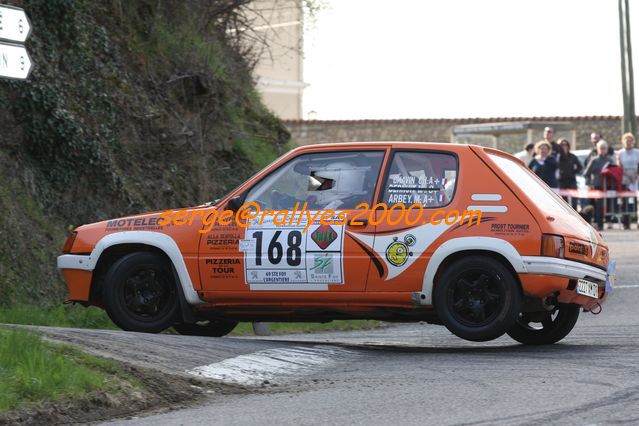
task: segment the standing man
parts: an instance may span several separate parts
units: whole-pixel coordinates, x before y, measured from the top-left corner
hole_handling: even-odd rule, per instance
[[[557,160],[557,157],[561,151],[559,146],[555,141],[554,129],[551,127],[545,127],[544,130],[544,141],[546,141],[551,146],[552,150],[552,154]]]

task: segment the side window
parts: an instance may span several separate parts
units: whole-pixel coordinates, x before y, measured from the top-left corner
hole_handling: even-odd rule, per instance
[[[351,152],[340,151],[334,152],[303,154],[288,162],[256,184],[247,194],[245,201],[258,203],[264,209],[282,210],[294,208],[297,202],[300,209],[306,201],[308,210],[341,209],[352,209],[362,202],[371,203],[384,154],[384,151],[373,151]]]
[[[422,152],[409,152],[401,151],[394,153],[389,173],[384,186],[383,201],[390,207],[396,204],[403,204],[407,207],[415,203],[420,203],[426,208],[435,208],[444,206],[450,203],[454,195],[458,170],[457,158],[453,154]]]

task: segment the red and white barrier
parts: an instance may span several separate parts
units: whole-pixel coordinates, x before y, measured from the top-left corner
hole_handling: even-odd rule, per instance
[[[555,192],[562,196],[566,197],[586,199],[598,199],[621,198],[633,198],[639,196],[639,191],[635,191],[595,190],[590,189],[586,190],[576,189],[556,189]]]

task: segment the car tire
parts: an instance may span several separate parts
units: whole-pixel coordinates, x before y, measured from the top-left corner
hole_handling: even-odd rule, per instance
[[[488,341],[500,337],[513,327],[519,315],[522,300],[520,285],[513,272],[500,262],[490,257],[473,255],[456,261],[447,266],[434,288],[434,302],[436,311],[440,319],[449,330],[458,337],[471,341]]]
[[[158,333],[170,327],[175,321],[179,313],[179,299],[173,271],[169,262],[159,254],[148,252],[137,252],[126,255],[115,262],[107,272],[102,291],[102,296],[106,311],[113,322],[123,330],[151,333]]]
[[[208,320],[195,323],[184,323],[174,324],[173,327],[180,335],[217,337],[222,337],[230,333],[238,324],[238,322],[229,320],[219,319],[215,320]]]
[[[539,318],[532,318],[530,314],[520,314],[518,319],[513,327],[508,331],[508,335],[516,341],[526,345],[547,345],[556,343],[566,337],[574,327],[578,320],[581,309],[579,305],[573,304],[559,304],[555,310],[548,313],[543,319]]]

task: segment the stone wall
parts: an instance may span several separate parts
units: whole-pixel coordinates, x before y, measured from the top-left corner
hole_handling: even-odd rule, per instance
[[[569,122],[573,124],[576,134],[576,149],[590,148],[590,132],[597,131],[603,133],[605,139],[616,148],[620,148],[621,126],[621,118],[617,116],[592,116],[588,117],[536,117],[445,119],[409,119],[387,120],[337,120],[333,121],[311,120],[291,120],[283,122],[290,131],[294,145],[302,145],[335,142],[372,141],[414,141],[451,142],[451,128],[457,125],[496,122],[530,121],[539,122]],[[501,136],[498,148],[511,152],[519,151],[526,141],[526,133]],[[475,139],[474,143],[486,145],[493,140],[489,137]],[[542,140],[542,130],[534,130],[533,141]],[[572,132],[558,132],[557,137],[565,137],[572,140]]]

